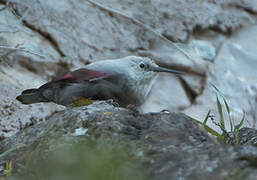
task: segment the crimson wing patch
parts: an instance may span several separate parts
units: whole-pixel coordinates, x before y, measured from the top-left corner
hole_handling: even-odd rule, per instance
[[[68,81],[76,83],[79,83],[84,81],[88,81],[92,82],[103,79],[107,78],[113,75],[111,74],[102,72],[91,70],[85,68],[81,68],[81,69],[76,70],[66,74],[60,78],[58,78],[54,81]]]

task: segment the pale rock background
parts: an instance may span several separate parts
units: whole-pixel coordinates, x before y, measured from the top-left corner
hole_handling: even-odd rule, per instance
[[[0,47],[0,132],[2,138],[12,135],[21,129],[41,121],[45,121],[50,116],[64,107],[53,104],[39,104],[24,106],[14,99],[22,90],[39,86],[53,77],[63,73],[83,66],[94,61],[121,57],[129,55],[149,56],[162,66],[183,71],[188,74],[180,78],[164,74],[160,74],[147,101],[141,108],[141,112],[157,112],[163,110],[182,112],[202,121],[210,108],[217,122],[219,117],[216,111],[216,99],[214,89],[210,86],[210,82],[216,85],[230,104],[234,116],[237,121],[241,118],[243,108],[247,114],[244,126],[256,127],[257,87],[257,0],[210,0],[206,1],[196,0],[142,0],[138,1],[124,0],[97,0],[92,2],[88,0],[15,0],[2,0],[0,4],[0,46],[19,48],[26,48],[30,53],[20,50],[11,52]],[[184,50],[191,58],[185,57],[172,43]],[[209,125],[215,129],[219,128],[209,121]],[[42,57],[31,53],[31,52],[44,56]]]

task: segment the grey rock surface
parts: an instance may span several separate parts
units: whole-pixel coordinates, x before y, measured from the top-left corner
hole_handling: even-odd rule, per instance
[[[224,1],[214,2],[210,1],[202,2],[191,0],[186,3],[179,1],[144,1],[146,0],[132,2],[128,1],[120,2],[115,0],[111,1],[104,1],[100,3],[96,3],[103,6],[97,7],[88,1],[69,1],[47,0],[35,4],[34,1],[27,0],[23,1],[15,0],[11,2],[16,2],[17,12],[22,15],[30,8],[28,14],[24,19],[27,23],[36,29],[40,29],[44,33],[51,34],[52,38],[56,41],[61,52],[67,56],[73,56],[77,54],[85,59],[96,59],[114,58],[112,51],[115,51],[118,57],[126,55],[138,49],[148,49],[152,46],[151,39],[155,39],[152,33],[148,33],[130,19],[121,16],[109,11],[110,8],[134,18],[152,28],[170,39],[184,41],[188,38],[189,34],[197,27],[204,29],[211,27],[216,28],[220,31],[225,32],[232,32],[244,25],[254,23],[255,19],[249,14],[234,8],[230,9],[225,7],[230,4]],[[115,39],[108,35],[111,33],[116,33]],[[101,45],[97,43],[100,39]],[[106,10],[101,9],[106,6]],[[84,46],[88,48],[80,48]],[[66,19],[61,18],[66,16]]]
[[[13,147],[20,147],[5,156],[1,161],[2,163],[8,160],[12,160],[14,172],[21,167],[33,155],[34,158],[39,160],[44,157],[47,157],[49,153],[60,146],[63,150],[73,142],[89,139],[93,140],[97,147],[103,140],[114,147],[118,144],[126,147],[126,151],[136,158],[139,163],[146,169],[147,175],[153,179],[167,180],[170,179],[226,179],[255,179],[256,175],[256,159],[257,149],[250,140],[247,146],[232,146],[217,144],[217,142],[206,134],[198,125],[184,115],[172,113],[152,113],[139,115],[129,110],[112,106],[104,102],[100,101],[92,104],[86,107],[80,107],[68,109],[55,114],[48,121],[39,123],[33,126],[29,127],[10,138],[3,140],[0,144],[1,151],[3,152]],[[252,138],[257,135],[256,130],[242,130],[242,134],[252,133]],[[76,134],[82,129],[87,129],[81,134]]]
[[[9,102],[11,98],[15,102],[13,95],[20,93],[23,89],[36,87],[49,80],[54,76],[81,67],[85,64],[98,60],[122,57],[128,55],[139,55],[152,57],[157,63],[166,67],[184,71],[188,74],[181,79],[176,79],[172,77],[160,76],[146,103],[141,108],[143,112],[166,110],[173,111],[182,111],[202,121],[209,109],[215,108],[215,95],[209,87],[209,81],[217,85],[231,104],[234,115],[238,118],[242,109],[246,109],[248,119],[245,126],[251,127],[256,126],[256,90],[255,73],[256,65],[254,58],[256,54],[255,38],[256,34],[256,2],[249,0],[214,0],[204,1],[192,0],[188,1],[178,0],[149,1],[145,0],[135,1],[128,0],[124,1],[104,1],[74,0],[70,1],[48,0],[2,0],[0,4],[0,45],[19,48],[24,48],[28,51],[43,55],[45,58],[21,50],[11,53],[5,61],[2,55],[8,52],[0,48],[1,76],[1,82],[6,83],[11,87],[15,86],[15,93],[6,95]],[[26,124],[29,116],[34,116],[28,108],[18,104],[11,107],[19,114],[18,106],[29,114],[20,120],[26,119],[21,124]],[[39,117],[44,119],[60,108],[45,104],[41,106],[51,113],[44,113]],[[9,117],[4,116],[2,120],[3,129],[10,124]],[[8,134],[2,132],[3,136],[9,136],[20,130],[7,128]],[[187,57],[174,46],[178,46],[192,58]],[[204,58],[211,59],[211,62],[204,60]],[[198,43],[192,47],[192,42]],[[37,108],[38,104],[31,106]],[[13,126],[19,127],[18,123]],[[217,115],[214,109],[213,113]]]
[[[214,59],[216,54],[214,46],[209,42],[205,41],[197,40],[193,40],[195,41],[192,41],[190,45],[191,45],[194,50],[196,51],[197,55],[203,59],[211,61],[215,60]]]
[[[14,100],[15,96],[17,96],[17,91],[20,90],[15,84],[11,84],[6,82],[0,82],[0,96],[1,100],[0,107],[0,134],[1,138],[9,137],[13,135],[20,130],[30,126],[37,123],[37,122],[44,121],[50,116],[57,111],[61,110],[63,108],[57,106],[53,104],[43,105],[45,104],[39,104],[32,106],[23,106],[19,103]]]
[[[24,106],[17,102],[15,98],[21,91],[25,89],[39,86],[46,81],[46,79],[53,75],[57,70],[62,68],[58,59],[60,57],[57,51],[53,48],[49,42],[37,33],[22,25],[22,23],[14,14],[6,10],[4,11],[0,11],[0,46],[14,48],[16,48],[16,50],[0,48],[0,134],[1,138],[9,137],[19,131],[19,130],[41,121],[45,121],[48,116],[59,110],[64,109],[53,104],[41,104],[30,106]],[[43,56],[43,57],[36,55],[38,54]],[[26,53],[28,51],[31,53]]]
[[[247,119],[244,126],[252,127],[256,127],[256,120],[257,90],[256,86],[257,82],[257,76],[256,72],[257,64],[257,51],[256,40],[257,26],[252,26],[241,31],[233,35],[231,39],[226,40],[220,49],[219,53],[215,59],[214,64],[210,68],[206,80],[205,88],[202,94],[197,97],[195,106],[192,106],[184,111],[187,114],[198,119],[204,119],[205,114],[204,111],[207,112],[210,108],[214,114],[219,115],[215,109],[216,100],[214,88],[211,87],[210,83],[215,84],[215,86],[219,88],[225,98],[227,99],[232,110],[233,115],[237,123],[239,122],[242,116],[242,108],[247,112]]]
[[[190,101],[187,97],[187,95],[183,88],[182,84],[180,83],[179,82],[179,78],[175,76],[171,76],[170,74],[165,73],[161,73],[156,79],[149,96],[144,104],[140,107],[143,113],[144,112],[159,112],[163,110],[178,111],[190,105]],[[180,101],[177,101],[179,97]],[[172,102],[177,102],[175,103],[170,103]],[[170,92],[168,93],[165,92]]]
[[[218,122],[215,93],[209,84],[214,83],[227,99],[236,121],[242,117],[241,108],[247,111],[245,126],[256,127],[257,115],[256,59],[257,55],[256,34],[257,4],[255,0],[210,0],[206,1],[192,0],[156,0],[124,1],[110,0],[106,1],[74,0],[67,1],[53,0],[2,0],[0,4],[0,140],[1,153],[13,150],[0,159],[0,172],[4,175],[5,163],[12,161],[14,174],[27,172],[27,164],[32,164],[29,168],[42,168],[38,164],[42,159],[48,161],[47,156],[57,149],[63,150],[77,142],[79,146],[84,141],[93,141],[96,147],[101,150],[111,146],[114,150],[117,146],[123,146],[125,153],[135,161],[124,161],[121,166],[132,171],[138,179],[142,180],[138,166],[145,168],[147,179],[241,179],[257,179],[256,166],[257,158],[256,141],[257,133],[255,129],[244,128],[239,131],[239,146],[233,146],[237,140],[230,136],[227,142],[231,145],[225,145],[208,136],[205,131],[184,115],[167,112],[180,111],[202,121],[209,109],[215,116],[214,120]],[[139,109],[143,112],[157,112],[166,109],[161,113],[138,114],[129,110],[111,106],[103,102],[96,102],[90,106],[65,109],[54,104],[38,104],[27,106],[22,105],[14,99],[22,90],[39,86],[56,76],[98,60],[123,57],[128,55],[138,55],[151,57],[159,64],[167,68],[172,68],[186,72],[183,77],[179,78],[162,74],[158,77],[146,103]],[[67,160],[61,161],[56,165],[47,164],[52,171],[43,174],[56,174],[56,166],[62,168]],[[68,168],[66,173],[68,179],[74,179]],[[69,161],[73,162],[78,156],[71,156]],[[115,160],[115,156],[108,161],[111,165]],[[209,125],[213,128],[219,130],[217,126]],[[66,174],[61,172],[61,180]],[[17,180],[23,177],[12,177]],[[181,50],[190,56],[185,56]]]

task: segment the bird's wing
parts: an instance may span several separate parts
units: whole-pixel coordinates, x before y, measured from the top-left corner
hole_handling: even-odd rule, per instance
[[[101,72],[93,70],[90,70],[85,68],[81,68],[81,69],[76,70],[66,74],[63,76],[54,80],[55,82],[58,81],[67,81],[71,83],[79,83],[85,81],[94,82],[99,80],[106,79],[113,76],[113,75],[109,73]]]

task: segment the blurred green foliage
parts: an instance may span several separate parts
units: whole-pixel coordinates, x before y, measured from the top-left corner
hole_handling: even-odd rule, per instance
[[[124,147],[118,146],[114,146],[105,142],[92,142],[87,141],[83,142],[78,142],[70,144],[58,144],[55,149],[42,158],[36,157],[41,154],[36,147],[35,152],[37,153],[32,153],[28,160],[26,167],[17,175],[18,179],[35,180],[35,179],[40,180],[133,180],[142,180],[146,179],[145,171],[139,163],[138,163],[136,158],[130,155]]]

